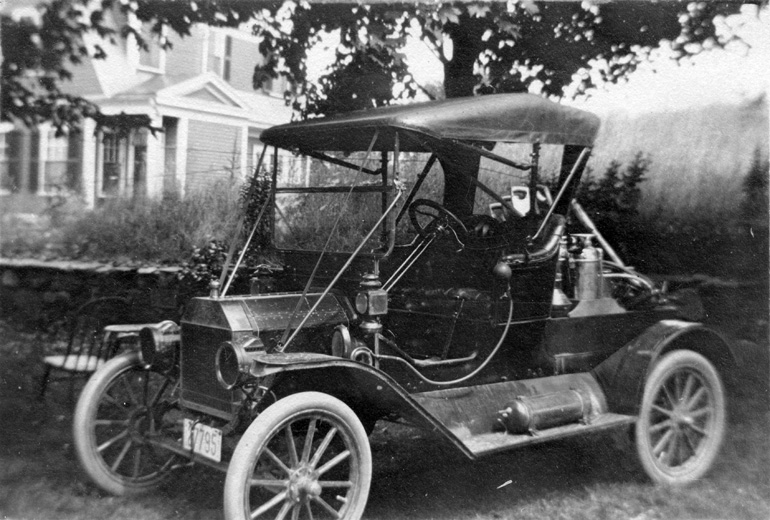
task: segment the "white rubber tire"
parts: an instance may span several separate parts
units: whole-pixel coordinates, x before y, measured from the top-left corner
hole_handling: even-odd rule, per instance
[[[658,484],[673,486],[682,486],[695,482],[708,472],[717,456],[724,437],[726,426],[726,403],[724,386],[716,369],[705,357],[691,350],[677,350],[666,354],[656,363],[646,381],[640,411],[635,430],[635,439],[638,457],[643,468],[652,481]]]
[[[335,428],[349,453],[349,459],[345,459],[345,465],[349,467],[349,480],[351,484],[341,501],[342,505],[336,511],[340,518],[346,520],[359,520],[363,514],[369,494],[372,472],[371,452],[366,432],[357,416],[345,403],[329,395],[316,392],[303,392],[280,399],[259,415],[242,436],[233,454],[226,477],[224,493],[225,520],[246,520],[265,503],[251,504],[250,493],[258,461],[268,459],[265,448],[272,442],[276,442],[277,436],[288,431],[294,432],[290,425],[315,419],[313,427],[318,423]],[[286,518],[310,518],[306,509],[318,506],[309,489],[323,490],[324,481],[319,475],[314,482],[312,475],[301,482],[293,477],[285,479],[284,484],[271,487],[280,488],[274,497],[285,496],[270,501],[287,514]],[[303,471],[309,474],[320,468],[312,467],[311,449],[303,446],[301,459],[295,454],[295,462],[288,460],[283,470],[295,475]],[[275,518],[277,509],[265,510],[266,518]],[[313,518],[322,518],[325,511],[316,509]],[[290,511],[298,516],[287,516]]]
[[[97,419],[101,424],[108,421],[98,417],[100,407],[105,401],[106,396],[113,384],[133,375],[150,372],[143,367],[138,353],[131,352],[114,357],[94,373],[87,383],[78,399],[73,419],[73,434],[75,451],[81,466],[92,481],[100,488],[114,495],[122,496],[143,493],[154,489],[169,477],[176,456],[162,449],[161,460],[157,465],[153,464],[146,473],[138,474],[134,466],[131,470],[121,471],[125,466],[126,457],[135,456],[132,463],[141,460],[144,452],[145,464],[149,456],[155,455],[158,449],[144,445],[138,440],[131,441],[130,426],[126,426],[124,436],[112,443],[122,447],[113,460],[108,461],[104,458],[109,454],[111,446],[105,447],[106,442],[97,438]],[[141,403],[134,403],[134,408],[139,407]],[[127,415],[130,407],[126,406]]]

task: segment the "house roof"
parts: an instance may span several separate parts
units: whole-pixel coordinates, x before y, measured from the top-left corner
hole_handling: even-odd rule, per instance
[[[157,75],[148,80],[118,93],[112,96],[114,99],[129,98],[135,99],[145,97],[154,97],[157,92],[186,80],[189,79],[189,76],[171,76],[163,74],[164,75]]]
[[[401,138],[399,145],[403,151],[428,151],[420,137],[482,142],[534,142],[552,144],[592,146],[599,129],[599,118],[594,114],[559,104],[531,94],[501,94],[496,95],[452,99],[426,103],[379,108],[273,127],[262,133],[261,140],[268,144],[291,149],[358,151],[367,149],[375,132],[379,132],[376,150],[393,149],[396,130],[406,130],[418,135],[416,139]]]

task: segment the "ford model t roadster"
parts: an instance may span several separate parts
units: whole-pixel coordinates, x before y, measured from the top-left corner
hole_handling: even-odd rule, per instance
[[[729,343],[697,320],[702,309],[694,294],[668,292],[623,263],[573,198],[600,124],[594,115],[526,94],[510,94],[384,108],[278,126],[263,132],[262,170],[273,174],[269,199],[241,232],[244,252],[258,228],[272,232],[271,262],[251,269],[251,294],[227,295],[243,260],[232,254],[219,282],[212,282],[209,296],[191,299],[179,324],[164,322],[136,330],[141,348],[115,357],[93,375],[79,398],[74,421],[75,446],[81,464],[94,483],[114,494],[148,491],[185,464],[200,463],[225,471],[224,510],[226,518],[360,518],[364,512],[373,472],[368,435],[378,420],[399,421],[435,432],[471,460],[535,443],[615,428],[631,432],[642,467],[654,482],[680,486],[702,477],[716,457],[726,426],[726,400],[722,377],[733,363]],[[586,225],[585,234],[567,234],[567,220]]]

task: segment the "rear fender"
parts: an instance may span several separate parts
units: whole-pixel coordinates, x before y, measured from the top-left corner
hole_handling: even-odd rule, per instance
[[[609,409],[611,412],[636,415],[639,409],[646,379],[657,361],[668,352],[679,349],[688,349],[699,353],[711,361],[719,371],[726,383],[730,383],[729,378],[735,367],[735,358],[731,344],[725,337],[702,324],[675,320],[663,320],[650,327],[595,368],[592,372],[605,393]]]
[[[348,404],[365,423],[381,418],[395,415],[418,427],[439,432],[467,456],[473,457],[467,448],[439,421],[414,400],[410,394],[388,375],[368,365],[340,358],[319,354],[297,353],[271,354],[259,355],[253,362],[251,375],[270,382],[269,387],[276,400],[302,391],[316,391],[329,394]]]

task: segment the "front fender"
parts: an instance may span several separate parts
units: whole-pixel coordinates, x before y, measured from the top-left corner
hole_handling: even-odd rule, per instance
[[[463,443],[439,421],[422,407],[407,391],[388,375],[372,366],[342,358],[312,353],[266,353],[255,356],[250,371],[251,376],[270,382],[269,389],[277,399],[292,394],[305,391],[319,391],[338,398],[347,404],[364,420],[374,420],[388,416],[397,415],[415,426],[438,432],[469,457],[474,457]]]
[[[591,371],[605,393],[610,412],[636,415],[639,409],[646,379],[652,368],[660,357],[671,350],[688,349],[699,353],[711,361],[724,378],[735,365],[735,358],[730,342],[720,334],[702,324],[675,320],[663,320],[650,327]]]

